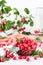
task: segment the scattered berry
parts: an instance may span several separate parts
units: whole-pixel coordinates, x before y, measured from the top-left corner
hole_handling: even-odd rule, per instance
[[[34,56],[34,60],[37,60],[37,56]]]
[[[10,57],[13,58],[14,56],[13,52],[11,55],[10,53]]]
[[[15,57],[14,55],[13,60],[16,60],[16,56]]]
[[[37,34],[39,33],[39,30],[35,30],[34,33]]]
[[[0,61],[3,62],[6,60],[4,58],[0,58]]]
[[[42,54],[38,54],[39,57],[42,58]]]
[[[27,57],[28,56],[23,56],[23,59],[26,59]]]
[[[25,30],[25,26],[24,28],[20,28],[19,31],[24,31]]]
[[[13,28],[14,30],[17,29],[17,26],[14,26]]]
[[[30,61],[30,57],[29,59],[27,56],[26,61]]]
[[[2,32],[2,29],[0,27],[0,32]]]
[[[22,59],[22,56],[18,56],[18,59]]]

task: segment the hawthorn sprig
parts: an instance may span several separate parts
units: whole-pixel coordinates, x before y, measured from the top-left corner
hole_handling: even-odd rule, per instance
[[[34,23],[32,19],[33,18],[31,14],[30,13],[29,9],[27,8],[24,9],[24,11],[26,15],[26,16],[21,15],[21,14],[17,8],[11,8],[10,6],[6,6],[7,3],[6,0],[1,0],[0,3],[0,32],[4,31],[2,32],[4,32],[13,28],[13,30],[17,30],[17,32],[19,32],[20,34],[20,32],[24,34],[28,34],[31,32],[29,32],[23,31],[27,28],[23,27],[25,23],[26,26],[28,23],[31,27],[35,24]],[[11,11],[13,11],[13,15],[17,17],[14,17],[14,20],[13,21],[9,20],[7,20],[7,16],[9,18],[10,15],[11,17]],[[6,18],[4,16],[5,14]],[[18,19],[19,16],[20,19]],[[24,32],[25,32],[26,33],[24,33]]]

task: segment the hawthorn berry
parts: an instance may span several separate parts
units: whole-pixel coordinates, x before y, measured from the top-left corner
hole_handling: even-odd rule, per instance
[[[27,56],[26,61],[30,61],[30,57],[29,59]]]
[[[20,22],[24,23],[25,21],[24,17],[23,20],[22,18]]]
[[[25,27],[21,28],[20,27],[19,31],[24,31],[25,29]]]
[[[0,13],[0,18],[2,15],[2,13]]]
[[[16,60],[16,56],[15,57],[14,55],[13,60]]]
[[[13,58],[14,56],[13,52],[11,55],[10,53],[10,57]]]
[[[22,56],[18,56],[18,59],[22,59]]]
[[[34,56],[34,60],[37,60],[37,56]]]
[[[39,33],[39,30],[34,30],[34,33],[37,34]]]
[[[13,28],[14,30],[17,29],[17,26],[14,26]]]
[[[4,58],[0,58],[0,62],[4,62],[6,60]]]
[[[28,56],[23,56],[23,59],[26,59],[27,57]]]
[[[2,32],[2,29],[0,27],[0,32]]]
[[[41,59],[43,57],[42,54],[38,54],[38,55]]]

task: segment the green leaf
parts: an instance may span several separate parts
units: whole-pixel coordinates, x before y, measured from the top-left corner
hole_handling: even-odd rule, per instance
[[[39,54],[39,50],[35,51],[32,55],[34,56]]]
[[[22,27],[23,24],[18,20],[17,22],[17,26],[20,27]]]
[[[8,30],[12,28],[12,24],[11,21],[6,21],[5,28],[5,30]]]
[[[12,10],[10,6],[6,6],[4,9],[5,13],[8,13]]]
[[[41,42],[41,39],[38,37],[34,39],[38,42]]]
[[[6,2],[5,0],[1,0],[0,2],[0,6],[4,6]]]
[[[0,58],[4,58],[4,56],[0,56]]]
[[[27,9],[29,8],[25,8],[24,10],[26,14],[29,14],[31,12]]]
[[[11,23],[12,28],[13,27],[15,23],[15,21],[14,21],[12,22]]]
[[[5,24],[1,25],[0,26],[0,27],[4,32],[5,28]]]
[[[5,59],[5,61],[9,61],[10,59],[11,58],[4,57]]]
[[[28,24],[28,22],[29,21],[25,20],[24,24]]]
[[[2,25],[2,30],[5,31],[5,24]]]
[[[0,38],[5,39],[7,37],[4,37],[0,36]]]
[[[20,14],[17,8],[12,9],[14,10],[14,14],[19,15]]]
[[[22,34],[30,35],[32,33],[28,32],[23,31]]]
[[[15,41],[18,42],[22,40],[19,38]]]
[[[3,15],[5,12],[5,11],[2,7],[1,11]]]
[[[32,54],[34,56],[40,54],[42,54],[43,56],[43,52],[42,52],[38,50],[36,51]]]
[[[34,26],[34,23],[32,19],[30,17],[30,26]]]

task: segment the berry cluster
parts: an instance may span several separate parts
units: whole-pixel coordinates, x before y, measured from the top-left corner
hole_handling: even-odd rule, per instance
[[[30,58],[27,56],[20,56],[16,57],[13,52],[12,54],[10,51],[11,50],[5,50],[5,55],[2,57],[0,57],[0,62],[2,62],[6,61],[7,58],[15,60],[20,59],[26,59],[26,61],[30,61]],[[6,58],[6,59],[5,60],[5,58]]]
[[[16,57],[13,52],[11,54],[11,51],[5,48],[3,49],[5,52],[4,56],[0,56],[0,62],[8,61],[6,60],[9,59],[18,60],[16,59],[22,60],[23,59],[29,62],[31,60],[28,56],[24,55],[25,56],[20,55]],[[39,54],[34,56],[33,59],[36,60],[38,59],[38,57],[42,58],[43,56],[40,52]]]
[[[27,37],[25,37],[21,38],[18,42],[15,42],[17,43],[13,45],[20,48],[20,50],[18,52],[19,55],[30,55],[35,51],[37,46],[37,42],[33,40],[28,38],[29,37],[25,38]]]

